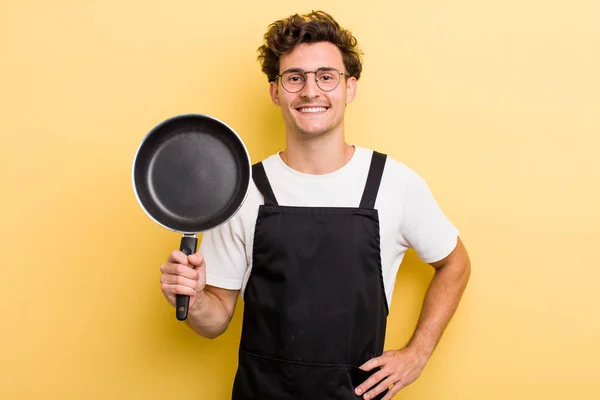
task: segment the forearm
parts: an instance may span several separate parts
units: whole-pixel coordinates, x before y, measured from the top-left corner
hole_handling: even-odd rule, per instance
[[[407,346],[414,349],[419,356],[426,362],[431,356],[441,337],[457,308],[470,276],[470,264],[468,258],[464,259],[451,261],[437,269],[425,296],[421,313],[414,333]]]
[[[189,327],[201,336],[211,339],[215,338],[222,334],[227,328],[231,319],[232,313],[221,299],[209,290],[205,289],[199,297],[194,306],[190,308],[186,322]]]

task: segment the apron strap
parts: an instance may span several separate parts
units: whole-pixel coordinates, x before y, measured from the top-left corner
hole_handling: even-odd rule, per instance
[[[259,190],[264,196],[265,205],[278,205],[277,201],[270,184],[268,179],[262,162],[258,162],[252,166],[252,177],[255,183]]]
[[[387,155],[374,151],[373,152],[370,167],[368,175],[360,205],[360,208],[374,209],[375,204],[387,156]]]

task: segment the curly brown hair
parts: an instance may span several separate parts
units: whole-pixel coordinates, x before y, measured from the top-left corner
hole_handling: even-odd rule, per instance
[[[343,28],[328,14],[322,11],[313,11],[303,15],[296,14],[272,23],[264,37],[264,44],[258,48],[258,59],[261,64],[262,70],[266,75],[269,82],[274,81],[279,73],[280,57],[300,43],[332,42],[340,49],[347,75],[355,77],[358,81],[361,75],[362,67],[361,52],[358,48],[357,40],[349,30]]]

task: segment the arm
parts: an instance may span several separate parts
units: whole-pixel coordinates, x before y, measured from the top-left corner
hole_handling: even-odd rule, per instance
[[[435,273],[426,293],[422,310],[416,329],[406,348],[413,349],[426,365],[441,337],[457,308],[470,276],[470,260],[462,241],[458,237],[456,248],[445,258],[437,262],[429,264],[435,269]]]
[[[190,309],[186,323],[190,328],[200,335],[207,338],[213,339],[224,333],[228,326],[234,313],[238,296],[239,290],[229,290],[211,286],[205,286],[204,290],[199,294],[198,299],[192,308]]]
[[[206,264],[203,256],[199,253],[187,256],[180,251],[173,251],[168,258],[167,263],[161,266],[161,289],[166,298],[172,306],[176,307],[176,295],[181,294],[190,296],[189,310],[186,324],[198,334],[211,339],[221,335],[227,328],[235,310],[239,290],[229,290],[206,285]]]
[[[426,293],[422,310],[414,334],[405,348],[398,350],[387,351],[381,357],[373,358],[359,368],[368,371],[381,367],[381,369],[374,374],[356,389],[357,396],[365,393],[364,398],[369,400],[393,385],[383,400],[391,399],[396,393],[416,380],[420,375],[430,358],[441,337],[457,308],[470,276],[470,260],[462,241],[458,237],[456,247],[448,256],[441,260],[430,264],[435,269],[435,273]]]

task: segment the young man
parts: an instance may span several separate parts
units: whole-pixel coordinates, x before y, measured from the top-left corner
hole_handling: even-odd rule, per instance
[[[345,143],[344,114],[346,105],[353,101],[362,67],[355,38],[322,11],[302,16],[295,15],[271,24],[258,57],[268,78],[272,102],[281,109],[285,125],[286,149],[253,166],[253,185],[241,210],[227,223],[204,234],[199,254],[187,256],[175,250],[161,268],[162,291],[173,306],[176,294],[190,295],[189,326],[202,336],[213,338],[224,332],[234,312],[240,289],[245,304],[238,367],[233,389],[233,399],[389,399],[420,375],[458,304],[470,274],[469,259],[456,230],[438,206],[424,181],[405,165],[381,153]],[[407,249],[413,247],[421,259],[433,266],[436,272],[427,292],[417,329],[405,349],[383,351],[386,321],[397,270]]]

